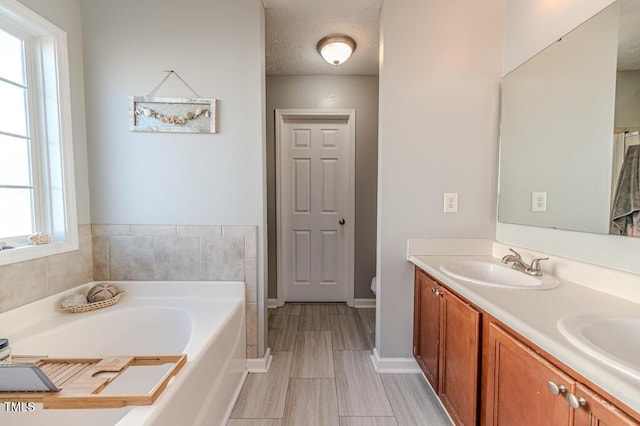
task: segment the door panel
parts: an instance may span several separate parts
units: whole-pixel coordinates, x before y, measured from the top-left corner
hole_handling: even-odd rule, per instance
[[[444,404],[458,425],[473,425],[477,424],[478,400],[478,385],[480,354],[480,313],[476,310],[463,302],[451,293],[441,288],[443,295],[441,304],[442,330],[442,338],[440,348],[440,377],[439,393]]]
[[[573,392],[575,388],[575,381],[492,322],[488,328],[488,337],[489,351],[487,382],[485,389],[487,393],[487,418],[486,425],[501,426],[538,426],[542,425],[569,426],[571,419],[571,409],[562,394],[554,395],[547,389],[547,383],[551,381],[556,384],[565,386],[568,392]]]
[[[348,232],[353,225],[350,219],[341,225],[341,219],[347,218],[349,206],[349,136],[347,119],[328,120],[324,119],[290,119],[283,122],[281,133],[280,152],[281,226],[280,235],[293,235],[295,238],[282,238],[282,279],[285,301],[346,301],[347,274],[349,269],[347,252]]]
[[[586,402],[586,406],[578,408],[575,413],[575,417],[574,426],[637,426],[640,424],[628,416],[612,404],[585,386],[579,383],[576,390],[576,397],[583,398]]]
[[[420,270],[416,268],[415,277],[415,285],[416,299],[414,317],[414,355],[422,370],[436,392],[438,391],[439,346],[440,326],[440,300],[432,290],[436,289],[438,285]]]
[[[309,159],[294,159],[293,163],[293,178],[294,186],[293,209],[294,214],[305,213],[311,213],[311,164]]]

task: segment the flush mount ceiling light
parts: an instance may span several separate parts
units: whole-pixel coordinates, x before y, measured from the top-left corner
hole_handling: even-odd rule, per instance
[[[344,35],[329,35],[320,40],[317,45],[317,49],[321,56],[329,63],[336,66],[341,64],[348,60],[353,52],[356,48],[356,42],[351,37]]]

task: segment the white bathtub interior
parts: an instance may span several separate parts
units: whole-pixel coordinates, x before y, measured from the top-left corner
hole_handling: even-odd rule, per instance
[[[61,295],[51,297],[0,315],[0,330],[9,337],[14,355],[47,355],[51,357],[96,357],[102,355],[159,355],[187,353],[187,364],[152,406],[128,407],[117,409],[44,409],[38,404],[34,412],[6,412],[0,404],[0,423],[4,425],[108,425],[221,424],[227,416],[234,398],[246,375],[245,337],[244,283],[195,282],[177,283],[124,282],[115,284],[127,293],[117,305],[106,309],[80,314],[56,312],[55,306]],[[106,394],[148,392],[173,364],[156,366],[133,367],[104,390]]]

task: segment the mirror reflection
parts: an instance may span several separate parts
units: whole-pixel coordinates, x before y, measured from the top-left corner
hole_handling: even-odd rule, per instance
[[[640,147],[640,118],[640,0],[619,0],[504,77],[502,88],[502,104],[499,203],[498,218],[500,222],[595,233],[640,236]]]

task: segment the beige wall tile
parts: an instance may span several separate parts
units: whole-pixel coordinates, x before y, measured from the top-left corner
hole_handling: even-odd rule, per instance
[[[200,250],[199,239],[196,237],[187,237],[165,236],[165,237],[154,237],[154,258],[155,262],[154,271],[154,279],[159,280],[198,280],[200,276]]]
[[[177,236],[177,225],[131,225],[131,235],[136,236]]]
[[[223,226],[223,237],[243,237],[245,240],[245,254],[246,258],[254,259],[257,258],[257,226]]]
[[[31,302],[43,298],[47,296],[46,289],[46,260],[43,258],[34,260],[7,265],[0,267],[0,313],[8,310]]]
[[[92,236],[127,236],[131,235],[131,225],[119,225],[97,224],[92,225]]]
[[[109,248],[110,270],[109,275],[111,280],[146,280],[153,279],[154,275],[154,260],[153,237],[111,237]]]
[[[91,225],[89,224],[80,224],[82,225],[78,225],[78,234],[80,238],[83,237],[88,237],[92,236],[92,232]]]
[[[247,347],[246,353],[246,357],[249,359],[253,359],[258,358],[258,348],[257,346],[249,345]]]
[[[193,236],[202,237],[206,236],[215,237],[222,237],[222,226],[216,225],[177,225],[177,236]]]
[[[253,303],[248,303],[246,306],[246,337],[247,345],[257,345],[258,341],[257,336],[257,304]]]
[[[244,239],[236,237],[227,238],[203,237],[201,240],[201,280],[237,280],[244,281]]]
[[[245,273],[246,293],[247,303],[253,303],[257,302],[257,259],[245,259]]]
[[[76,286],[93,280],[93,270],[92,237],[83,237],[79,239],[80,249],[73,251],[46,257],[47,294],[52,295]]]
[[[110,280],[109,271],[109,251],[110,237],[94,236],[92,249],[93,255],[93,280]]]

